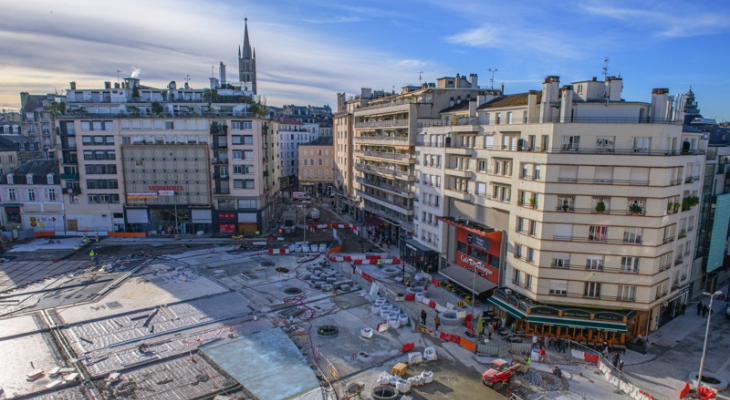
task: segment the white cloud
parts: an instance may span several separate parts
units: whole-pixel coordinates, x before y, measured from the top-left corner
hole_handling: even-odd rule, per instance
[[[228,78],[237,78],[237,50],[243,39],[243,14],[248,15],[251,43],[256,49],[260,94],[267,96],[271,105],[290,103],[295,100],[312,104],[334,103],[336,92],[359,90],[359,86],[388,87],[414,77],[427,63],[413,59],[404,60],[393,54],[344,42],[342,37],[326,37],[301,26],[301,16],[275,12],[275,6],[252,3],[245,6],[172,0],[153,1],[132,0],[122,3],[112,3],[83,0],[68,2],[40,0],[32,2],[12,2],[4,6],[3,25],[0,29],[0,52],[3,56],[3,64],[0,68],[0,105],[18,105],[20,90],[42,93],[66,87],[69,81],[77,81],[80,87],[100,87],[105,80],[116,81],[117,69],[123,78],[131,73],[132,66],[140,67],[142,83],[152,86],[164,86],[171,80],[183,81],[190,74],[192,87],[207,86],[212,65],[217,76],[218,62],[222,60],[228,67]],[[354,7],[351,11],[374,13],[375,9]],[[338,17],[332,21],[345,22],[359,17]]]
[[[488,48],[511,52],[528,53],[539,53],[559,58],[570,59],[576,59],[580,57],[580,51],[571,41],[557,32],[553,31],[549,33],[546,31],[533,29],[528,27],[515,24],[511,26],[504,26],[486,23],[481,26],[447,37],[448,42],[473,47]]]
[[[699,4],[693,5],[692,9],[681,7],[674,7],[663,4],[661,9],[644,9],[613,6],[602,3],[583,4],[578,8],[591,15],[610,18],[624,22],[633,29],[642,28],[652,31],[656,37],[669,38],[692,37],[719,33],[730,29],[730,15],[717,10],[710,12],[702,11]]]

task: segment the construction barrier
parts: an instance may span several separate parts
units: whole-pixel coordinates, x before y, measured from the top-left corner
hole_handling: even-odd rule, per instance
[[[331,248],[327,253],[327,257],[334,253],[339,252],[343,249],[343,246],[341,245]]]
[[[148,233],[144,232],[109,232],[107,233],[109,237],[132,238],[137,238],[146,237]]]
[[[289,254],[290,252],[291,251],[287,248],[280,248],[276,249],[270,249],[268,250],[268,254]]]
[[[405,301],[415,301],[415,294],[406,294],[405,297]]]
[[[476,343],[464,338],[460,338],[460,343],[459,341],[460,346],[472,351],[473,352],[477,351],[476,350]]]
[[[55,236],[55,232],[53,231],[44,231],[40,232],[35,232],[33,233],[33,237],[37,238],[44,237],[53,237]]]
[[[432,308],[436,308],[437,304],[435,301],[431,300],[429,300],[428,305],[428,306]]]
[[[415,345],[414,341],[410,343],[406,343],[402,348],[401,351],[402,353],[406,353],[411,351],[414,349]]]

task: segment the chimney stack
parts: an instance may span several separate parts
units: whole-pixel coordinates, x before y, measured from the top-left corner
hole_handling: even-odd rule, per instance
[[[650,114],[650,122],[662,122],[667,121],[668,103],[668,96],[669,88],[656,88],[652,90]]]
[[[477,74],[470,74],[469,77],[469,79],[471,86],[472,89],[477,89],[478,87],[477,78]]]
[[[111,89],[111,82],[109,81],[105,81],[104,84],[104,88],[107,89]]]
[[[70,84],[70,90],[76,90],[76,83],[75,81],[71,81]]]
[[[120,84],[117,82],[118,83],[114,83],[114,87],[115,89],[119,89],[120,88]]]

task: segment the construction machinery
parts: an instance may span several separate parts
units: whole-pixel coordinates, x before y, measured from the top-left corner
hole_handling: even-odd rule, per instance
[[[503,359],[496,359],[490,364],[490,368],[482,374],[482,380],[483,384],[498,390],[510,382],[515,373],[519,371],[523,371],[523,365],[518,363],[511,364],[507,361]]]

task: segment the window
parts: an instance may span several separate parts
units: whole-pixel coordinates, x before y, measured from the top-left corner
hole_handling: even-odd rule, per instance
[[[534,166],[533,175],[533,179],[536,180],[540,180],[541,178],[541,167],[540,165],[536,165]]]
[[[30,188],[28,189],[27,190],[27,197],[28,201],[36,201],[36,198],[35,189]]]
[[[651,137],[633,137],[632,140],[632,146],[633,152],[647,153],[650,151],[651,143]]]
[[[532,263],[533,261],[534,263],[535,252],[533,248],[527,248],[527,261]]]
[[[476,188],[476,194],[482,196],[486,195],[486,183],[478,182],[477,181]]]
[[[525,274],[525,280],[524,287],[528,289],[531,289],[532,285],[533,276],[528,274]]]
[[[591,270],[603,270],[604,264],[604,256],[594,255],[588,255],[586,261],[586,269]]]
[[[165,129],[174,129],[174,121],[165,121]]]
[[[585,282],[584,287],[584,297],[599,298],[600,298],[601,294],[601,283],[593,282]]]
[[[517,284],[515,285],[520,285],[521,279],[521,271],[517,269],[514,269],[513,272],[513,283]]]
[[[550,283],[550,287],[549,294],[554,295],[567,296],[568,288],[568,281],[562,280],[552,280]]]
[[[553,258],[551,266],[553,267],[560,268],[569,268],[569,266],[570,254],[564,253],[553,253]]]
[[[579,150],[580,140],[580,136],[563,136],[562,139],[562,151],[571,151],[576,152]]]
[[[477,171],[482,172],[486,172],[488,167],[488,160],[484,159],[481,159],[477,160]]]
[[[234,189],[254,189],[254,180],[250,179],[246,180],[241,180],[235,179],[234,182]]]
[[[622,257],[621,260],[621,271],[626,272],[630,272],[634,273],[638,272],[639,268],[639,257]]]
[[[626,228],[624,232],[624,237],[623,239],[624,243],[640,244],[642,240],[642,236],[643,228]]]
[[[516,245],[516,247],[515,256],[518,258],[523,258],[523,245]]]
[[[16,189],[12,188],[9,188],[8,191],[8,199],[11,201],[17,201],[17,194]]]
[[[589,229],[589,238],[588,236],[589,241],[606,241],[607,237],[608,227],[606,226],[590,226]]]
[[[615,137],[597,137],[596,142],[596,152],[614,152],[615,144]]]
[[[532,236],[536,236],[536,221],[532,220],[529,220],[529,223],[528,234]]]
[[[57,201],[58,200],[56,190],[55,188],[48,188],[50,189],[46,189],[46,197],[48,201],[53,202]]]
[[[526,219],[522,217],[517,217],[517,226],[516,228],[517,232],[524,232],[526,227]]]
[[[232,156],[234,160],[242,160],[243,158],[243,154],[244,152],[240,150],[235,150],[232,152]]]
[[[627,300],[632,301],[636,300],[637,286],[633,285],[619,285],[618,288],[617,300]]]

